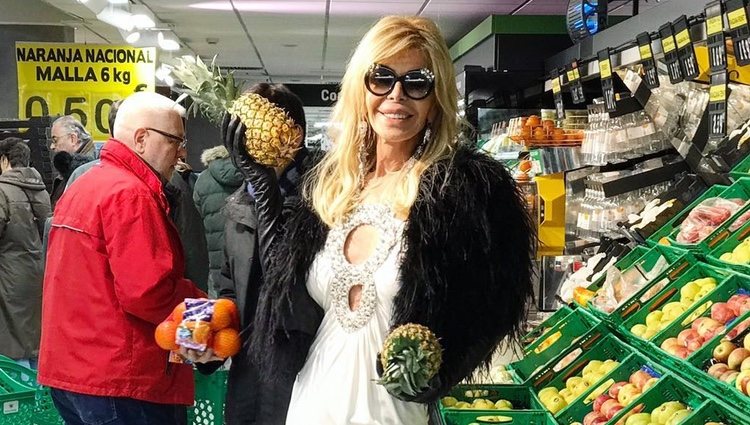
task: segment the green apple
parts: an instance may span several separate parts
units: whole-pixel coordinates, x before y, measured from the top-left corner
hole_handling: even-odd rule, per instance
[[[467,402],[462,401],[458,401],[454,406],[454,408],[459,409],[466,409],[471,408],[471,404]]]
[[[618,367],[620,363],[616,361],[612,360],[606,360],[601,367],[600,366],[599,372],[605,375],[609,373]]]
[[[652,412],[652,422],[662,425],[666,424],[668,419],[676,412],[687,408],[685,405],[679,402],[673,401],[663,403]]]
[[[453,407],[459,402],[456,398],[449,396],[445,397],[444,396],[441,400],[443,406],[447,408]]]
[[[646,332],[648,329],[646,325],[642,324],[637,324],[631,328],[631,331],[636,337],[643,338],[643,336]]]
[[[671,322],[685,312],[685,307],[681,303],[677,302],[670,302],[665,305],[662,309],[663,314],[662,323],[666,321]]]
[[[599,370],[600,367],[602,366],[603,362],[598,360],[592,360],[583,368],[582,375],[584,377]]]
[[[691,303],[695,300],[696,296],[700,290],[700,285],[693,281],[689,282],[680,289],[681,301],[686,301]]]
[[[626,406],[630,404],[641,393],[638,387],[631,383],[628,383],[620,388],[617,399],[622,406]]]
[[[502,399],[495,401],[495,408],[499,410],[512,410],[513,406],[511,402],[507,400],[503,399]]]
[[[683,409],[675,412],[670,416],[665,425],[677,425],[681,423],[688,417],[691,415],[692,411],[687,409]]]
[[[566,407],[568,403],[560,396],[550,398],[545,406],[554,416],[556,414]]]
[[[544,400],[557,395],[559,394],[559,390],[557,388],[553,387],[548,387],[544,388],[538,392],[538,397],[540,401],[544,402]]]
[[[664,312],[657,310],[650,313],[646,316],[646,321],[645,321],[647,328],[654,329],[658,329],[659,326],[663,317]]]
[[[566,388],[571,390],[572,391],[576,386],[582,382],[583,382],[583,378],[575,376],[566,380],[565,385],[566,383]]]
[[[625,425],[648,425],[651,421],[651,413],[638,413],[631,416],[626,420]]]

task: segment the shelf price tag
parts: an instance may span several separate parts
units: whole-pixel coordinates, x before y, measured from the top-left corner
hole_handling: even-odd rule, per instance
[[[648,32],[643,32],[636,37],[637,42],[640,55],[641,62],[643,69],[643,76],[644,84],[650,89],[658,88],[660,84],[658,77],[658,73],[651,48],[651,39]]]
[[[728,89],[727,86],[727,73],[725,69],[711,74],[709,93],[708,115],[709,119],[709,132],[708,134],[709,140],[720,140],[726,136],[727,108]]]
[[[738,65],[742,66],[750,64],[750,28],[748,25],[748,21],[746,9],[746,0],[725,0],[725,11],[726,9],[729,32],[733,42],[734,55]]]
[[[599,69],[603,96],[605,101],[605,106],[608,112],[612,112],[616,110],[616,104],[613,86],[613,79],[610,55],[610,49],[606,48],[598,52],[597,56],[599,65]]]
[[[720,0],[715,0],[707,5],[705,9],[707,42],[710,68],[711,73],[721,70],[726,69],[727,65],[726,48],[723,29],[723,12]]]
[[[560,73],[559,69],[555,68],[551,73],[551,78],[553,97],[554,99],[557,118],[561,120],[565,118],[562,90],[561,83],[562,76]]]
[[[586,101],[583,91],[583,88],[581,83],[580,78],[579,66],[577,61],[574,61],[566,66],[566,74],[568,81],[569,88],[571,92],[573,103],[576,104],[585,103]]]
[[[682,14],[675,22],[673,26],[678,53],[679,62],[681,67],[684,79],[692,80],[699,76],[700,72],[697,61],[690,33],[690,28],[686,16]]]
[[[683,81],[684,79],[678,57],[671,23],[666,23],[659,28],[659,34],[664,54],[664,60],[667,66],[669,76],[671,84],[675,84]]]

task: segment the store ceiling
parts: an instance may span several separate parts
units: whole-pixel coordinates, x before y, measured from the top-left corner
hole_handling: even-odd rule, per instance
[[[217,62],[223,66],[239,68],[235,72],[241,79],[260,80],[268,77],[275,82],[327,82],[339,80],[351,51],[364,33],[378,17],[389,14],[418,14],[435,19],[450,46],[491,14],[548,15],[565,15],[568,0],[265,0],[130,0],[131,4],[143,4],[153,12],[163,27],[170,27],[184,48],[175,54],[197,54],[209,58],[218,54]],[[76,27],[76,42],[124,44],[122,36],[116,28],[99,21],[91,10],[76,0],[43,0],[67,14],[71,18],[63,23]],[[615,14],[630,14],[630,1],[616,0],[610,2],[610,9],[616,9]],[[655,0],[646,3],[642,0],[641,11],[655,4]],[[219,39],[216,44],[209,44],[209,38]]]

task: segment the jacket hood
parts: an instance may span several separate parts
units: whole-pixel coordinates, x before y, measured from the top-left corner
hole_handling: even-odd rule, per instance
[[[22,167],[8,170],[0,175],[0,183],[4,183],[16,186],[28,190],[34,190],[36,191],[47,190],[41,175],[36,169],[29,167]]]
[[[239,169],[237,169],[229,158],[220,158],[222,159],[213,160],[208,166],[207,172],[209,172],[214,179],[219,183],[225,186],[236,187],[240,186],[243,182],[244,178]]]
[[[72,154],[72,155],[65,151],[61,151],[54,155],[53,160],[53,165],[59,173],[67,178],[74,170],[80,166],[93,160],[93,157],[77,153]]]
[[[203,165],[207,167],[209,166],[209,164],[215,160],[225,158],[229,158],[229,153],[227,149],[222,145],[220,145],[204,150],[200,158]]]

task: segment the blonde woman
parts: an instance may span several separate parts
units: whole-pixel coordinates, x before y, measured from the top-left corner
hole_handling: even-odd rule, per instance
[[[244,128],[235,116],[224,119],[225,142],[255,189],[260,248],[265,278],[250,342],[267,380],[290,389],[289,409],[267,423],[308,424],[428,424],[428,403],[438,399],[490,358],[498,343],[507,335],[516,336],[531,295],[532,260],[535,235],[515,184],[501,164],[457,142],[459,128],[455,75],[446,44],[433,21],[419,17],[385,17],[366,34],[353,55],[344,76],[333,119],[338,124],[333,147],[305,179],[305,195],[290,215],[284,215],[273,171],[253,163],[243,148]],[[443,350],[443,364],[427,390],[407,400],[396,398],[378,383],[377,356],[390,329],[408,322],[424,324],[439,337]]]

